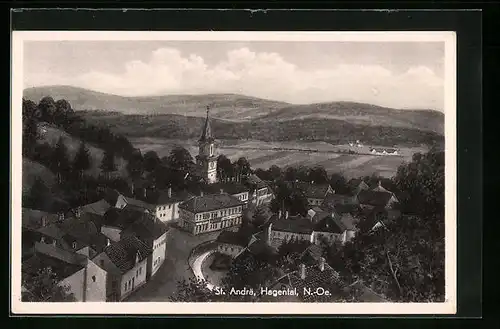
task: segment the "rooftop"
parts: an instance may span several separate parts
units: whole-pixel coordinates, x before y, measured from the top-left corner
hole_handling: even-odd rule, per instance
[[[148,217],[151,216],[138,209],[135,209],[127,207],[122,209],[112,208],[106,212],[105,217],[104,215],[103,225],[108,226],[116,227],[122,229],[122,230],[127,228],[131,225],[136,221],[144,217]]]
[[[385,207],[391,198],[392,197],[392,193],[386,192],[381,192],[370,190],[371,191],[366,190],[362,190],[358,195],[358,200],[360,204],[374,206],[376,207],[379,206]]]
[[[108,210],[112,207],[105,199],[103,199],[96,202],[81,206],[81,212],[93,214],[103,216],[106,212]]]
[[[327,194],[327,193],[331,188],[329,184],[317,184],[306,182],[293,182],[289,181],[287,183],[289,187],[303,191],[303,192],[307,198],[314,198],[319,199],[324,198]]]
[[[192,194],[186,191],[177,191],[171,190],[170,195],[168,190],[160,190],[160,191],[149,193],[147,200],[149,204],[162,205],[176,203],[181,202],[187,200],[193,196]]]
[[[132,236],[126,236],[119,241],[111,244],[106,247],[104,251],[114,265],[123,273],[130,271],[136,264],[136,256],[139,255],[139,262],[140,262],[147,258],[151,252],[151,248],[150,248],[136,237]]]
[[[305,234],[309,234],[313,232],[314,225],[311,220],[307,218],[300,215],[295,216],[290,216],[287,218],[281,217],[283,218],[275,218],[272,223],[272,230],[288,232]]]
[[[251,235],[238,232],[226,231],[222,231],[217,238],[217,242],[222,243],[235,245],[243,247],[247,247],[252,237]]]
[[[148,210],[154,210],[155,208],[156,207],[151,204],[141,200],[128,197],[125,197],[127,204],[137,208],[140,208]]]
[[[220,193],[221,190],[226,193],[232,195],[250,191],[248,190],[250,189],[241,183],[237,182],[220,182],[213,184],[207,185],[203,187],[205,193],[214,194]]]
[[[225,193],[219,194],[196,196],[180,204],[179,208],[187,210],[193,213],[197,213],[210,211],[245,205],[244,203],[234,197],[230,195]]]
[[[143,217],[133,223],[127,228],[124,231],[125,234],[134,235],[142,241],[147,241],[151,239],[155,240],[162,236],[168,229],[166,225],[160,221],[155,218],[149,218]]]
[[[58,220],[58,215],[39,210],[32,209],[28,208],[22,208],[22,226],[26,228],[37,229],[43,226],[42,218],[46,218],[46,224],[56,223]]]
[[[251,185],[249,186],[254,187],[257,189],[268,187],[268,184],[261,179],[256,175],[255,174],[251,174],[244,179],[244,184]]]

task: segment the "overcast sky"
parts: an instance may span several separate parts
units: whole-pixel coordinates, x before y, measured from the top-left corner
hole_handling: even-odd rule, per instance
[[[236,93],[299,104],[335,101],[356,101],[397,108],[419,108],[443,110],[444,84],[444,43],[440,42],[384,42],[273,42],[183,41],[64,41],[29,41],[24,44],[24,88],[47,85],[71,85],[124,96],[177,94]]]

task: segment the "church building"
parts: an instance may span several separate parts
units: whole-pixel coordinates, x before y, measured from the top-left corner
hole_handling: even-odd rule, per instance
[[[200,175],[206,182],[208,184],[212,184],[217,182],[217,161],[215,140],[212,133],[209,116],[209,107],[207,107],[207,114],[201,136],[198,142],[199,148],[199,153],[196,157],[196,161]]]

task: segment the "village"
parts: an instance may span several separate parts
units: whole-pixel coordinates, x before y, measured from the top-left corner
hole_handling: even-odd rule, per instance
[[[362,230],[376,230],[399,218],[398,197],[379,182],[370,187],[364,180],[355,181],[350,192],[337,193],[329,183],[302,182],[298,180],[281,183],[263,179],[251,172],[240,173],[232,177],[218,177],[216,140],[211,127],[208,109],[199,144],[199,153],[189,174],[200,182],[187,190],[166,189],[161,191],[143,177],[129,180],[129,197],[110,187],[102,187],[102,200],[82,205],[65,212],[53,213],[27,208],[22,209],[23,245],[22,276],[35,276],[47,271],[57,274],[59,288],[64,286],[76,301],[85,302],[103,301],[110,302],[146,300],[169,300],[176,292],[179,279],[196,278],[214,292],[219,289],[224,272],[232,263],[250,258],[276,254],[284,244],[303,243],[300,261],[270,285],[269,289],[291,289],[299,287],[313,289],[335,285],[340,280],[337,271],[326,262],[321,250],[325,246],[346,244]],[[300,193],[306,201],[304,210],[298,211],[286,205],[281,192],[284,187],[291,193]],[[366,301],[385,301],[382,297],[363,286]],[[258,215],[260,222],[248,226],[248,220]],[[312,296],[295,297],[301,300],[311,300]],[[30,290],[23,286],[23,292],[29,294]]]

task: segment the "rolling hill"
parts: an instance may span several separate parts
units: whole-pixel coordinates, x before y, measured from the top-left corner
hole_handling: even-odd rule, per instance
[[[67,86],[51,86],[24,89],[24,97],[37,102],[43,97],[49,95],[56,99],[64,98],[70,102],[74,109],[78,111],[89,110],[99,110],[115,112],[132,116],[126,119],[118,119],[128,121],[138,119],[143,121],[153,119],[144,119],[156,114],[155,120],[164,115],[173,115],[203,118],[206,114],[206,106],[212,106],[211,114],[213,118],[225,121],[237,122],[243,124],[250,121],[256,125],[273,125],[276,121],[295,128],[305,121],[319,123],[318,129],[323,130],[323,126],[337,126],[341,124],[368,127],[388,127],[431,132],[440,135],[444,135],[444,117],[443,113],[431,110],[402,110],[386,108],[373,105],[349,102],[335,102],[301,105],[297,105],[234,94],[182,95],[151,96],[145,97],[125,97],[96,92],[85,89]],[[100,118],[103,114],[97,114]],[[113,114],[116,120],[117,115]]]

